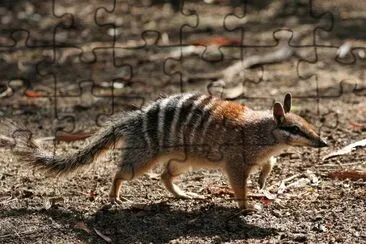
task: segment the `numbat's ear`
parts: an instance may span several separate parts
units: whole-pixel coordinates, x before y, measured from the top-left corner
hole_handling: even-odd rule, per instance
[[[288,93],[285,95],[284,102],[284,110],[286,113],[290,112],[292,103],[292,97],[290,93]]]
[[[277,122],[280,123],[283,121],[285,112],[283,107],[281,103],[277,102],[274,104],[273,111],[273,115]]]

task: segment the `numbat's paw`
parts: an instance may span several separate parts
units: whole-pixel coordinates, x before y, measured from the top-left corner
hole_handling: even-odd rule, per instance
[[[259,182],[259,188],[260,190],[264,190],[266,186],[266,179],[259,179],[258,184]]]
[[[124,203],[122,202],[131,202],[127,199],[122,197],[110,197],[109,199],[112,204],[120,205]]]
[[[262,206],[259,204],[251,204],[247,202],[243,203],[245,202],[239,202],[239,206],[243,211],[243,212],[247,213],[251,213],[258,212],[262,210]]]
[[[262,206],[259,204],[247,204],[246,208],[242,210],[244,210],[244,212],[249,213],[253,213],[260,212],[262,210]]]

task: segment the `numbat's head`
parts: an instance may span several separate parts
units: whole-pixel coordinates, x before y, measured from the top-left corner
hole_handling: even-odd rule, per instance
[[[327,144],[318,134],[314,126],[313,126],[299,116],[290,112],[292,100],[291,94],[286,94],[284,101],[284,105],[278,102],[275,103],[273,109],[273,115],[277,123],[276,127],[273,131],[273,135],[274,135],[278,143],[282,143],[294,146],[309,146],[318,148],[327,146]]]

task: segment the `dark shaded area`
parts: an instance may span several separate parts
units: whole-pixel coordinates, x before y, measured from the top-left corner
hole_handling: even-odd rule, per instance
[[[19,236],[14,234],[8,237],[2,237],[2,242],[14,243],[20,240],[25,241],[29,241],[42,235],[49,235],[53,232],[60,232],[73,233],[82,240],[100,243],[101,240],[96,234],[88,235],[82,230],[74,228],[78,222],[86,223],[90,230],[96,229],[106,233],[113,237],[113,243],[165,243],[181,237],[206,237],[219,236],[221,241],[232,241],[250,239],[260,239],[279,234],[275,228],[264,228],[246,223],[244,214],[237,209],[211,205],[192,211],[185,211],[173,209],[165,203],[157,203],[148,206],[149,210],[147,211],[140,209],[129,209],[109,210],[105,208],[100,209],[92,218],[85,219],[82,212],[66,210],[61,207],[53,208],[47,210],[18,209],[1,211],[0,217],[15,218],[27,218],[27,216],[40,216],[49,218],[47,229],[39,231],[27,232],[23,233],[19,230]]]
[[[293,94],[296,113],[313,122],[331,146],[326,149],[295,148],[281,154],[267,184],[273,194],[277,193],[282,180],[298,175],[289,184],[305,179],[308,170],[317,175],[318,183],[288,189],[274,201],[261,197],[253,197],[251,201],[263,205],[263,211],[247,216],[236,208],[225,179],[219,172],[207,171],[188,174],[181,181],[182,188],[201,193],[209,199],[204,201],[195,200],[185,201],[172,199],[156,178],[145,176],[123,185],[123,194],[132,201],[120,207],[108,206],[107,199],[115,164],[119,162],[117,156],[103,158],[102,163],[61,183],[55,179],[48,179],[32,170],[28,170],[6,150],[0,147],[0,171],[0,243],[69,242],[106,243],[94,232],[93,227],[112,239],[114,243],[182,242],[186,243],[261,242],[357,243],[365,240],[365,182],[347,180],[343,181],[330,178],[329,173],[336,169],[365,167],[365,153],[362,149],[327,161],[322,160],[323,156],[354,141],[364,139],[365,128],[365,61],[360,50],[366,51],[363,8],[359,1],[343,0],[337,6],[328,1],[256,1],[220,0],[209,4],[204,1],[169,1],[118,1],[114,9],[110,1],[97,1],[92,5],[87,1],[55,1],[57,12],[52,12],[52,1],[5,1],[0,3],[0,119],[7,118],[24,123],[38,138],[54,136],[58,132],[90,132],[96,130],[118,112],[139,109],[161,95],[190,91],[220,95],[220,89],[228,89],[232,87],[214,84],[212,79],[185,83],[187,75],[208,73],[225,69],[239,60],[254,55],[261,56],[277,48],[281,35],[285,34],[284,42],[304,28],[303,36],[295,48],[298,54],[281,63],[258,65],[246,70],[235,81],[243,84],[243,93],[235,99],[253,109],[269,109],[274,102],[288,92]],[[43,146],[58,153],[72,152],[86,144],[86,140],[68,143],[45,140]],[[46,198],[63,195],[66,202],[46,210],[42,209]],[[336,49],[348,40],[354,49],[345,57],[336,59]],[[253,175],[250,193],[257,193],[257,177]],[[196,47],[196,52],[180,57],[189,45]],[[86,223],[89,233],[74,227],[79,222]],[[315,49],[314,40],[321,46]]]

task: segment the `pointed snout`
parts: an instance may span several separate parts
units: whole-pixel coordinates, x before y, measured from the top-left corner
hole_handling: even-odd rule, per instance
[[[328,143],[324,140],[325,139],[319,138],[319,140],[317,140],[316,144],[315,142],[313,146],[317,148],[328,147]]]

